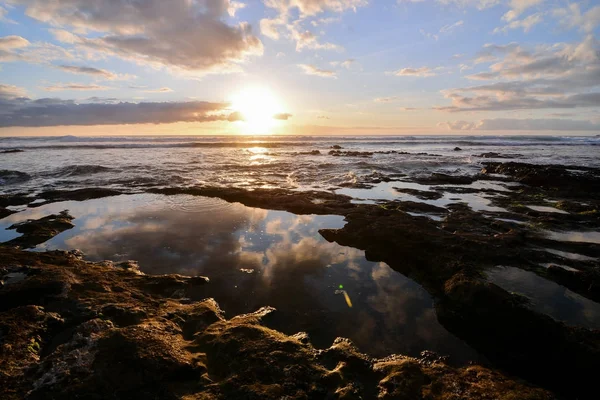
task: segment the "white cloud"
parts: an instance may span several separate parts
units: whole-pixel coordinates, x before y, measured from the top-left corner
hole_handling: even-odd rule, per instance
[[[440,28],[439,32],[442,34],[448,34],[452,33],[455,29],[463,25],[465,21],[461,20],[456,22],[455,23],[446,25],[441,28]]]
[[[451,101],[451,105],[434,107],[434,109],[453,112],[470,111],[496,111],[538,109],[564,109],[600,106],[600,57],[599,44],[595,36],[589,35],[582,42],[570,44],[562,43],[546,46],[538,46],[532,50],[526,49],[514,43],[506,45],[486,45],[481,55],[495,57],[498,61],[491,65],[487,71],[468,76],[471,80],[490,81],[481,85],[456,88],[443,91],[444,95]]]
[[[160,87],[162,88],[153,89],[149,89],[143,90],[143,92],[148,93],[168,93],[173,92],[173,89],[172,89],[168,87]]]
[[[501,32],[506,33],[510,30],[517,29],[522,29],[526,33],[530,31],[533,27],[543,21],[543,13],[536,13],[529,16],[523,19],[519,20],[513,20],[501,28],[495,28],[493,33],[499,33]]]
[[[126,0],[96,1],[79,0],[10,0],[11,3],[25,6],[25,13],[30,17],[58,28],[54,33],[56,38],[99,55],[114,56],[140,63],[199,75],[208,72],[222,72],[238,70],[237,64],[248,57],[262,54],[263,48],[259,39],[253,35],[249,24],[227,25],[224,17],[229,15],[231,7],[238,7],[228,0],[140,0],[133,2]]]
[[[376,98],[373,100],[374,102],[383,103],[387,103],[394,102],[400,99],[400,97],[398,96],[391,96],[389,97],[382,97]]]
[[[559,22],[564,28],[571,29],[576,28],[587,33],[592,33],[597,26],[600,25],[600,4],[582,13],[580,5],[577,3],[571,3],[567,7],[554,10],[553,15],[557,18],[559,18]]]
[[[334,17],[309,20],[313,17],[326,12],[341,13],[348,10],[355,10],[369,3],[365,0],[286,0],[282,1],[276,0],[263,0],[265,7],[277,11],[277,16],[270,18],[265,18],[260,21],[260,28],[262,34],[274,40],[279,40],[282,36],[295,42],[297,52],[303,49],[324,50],[335,50],[340,51],[344,49],[340,46],[332,43],[321,43],[315,34],[303,27],[305,22],[310,24],[314,27],[339,20],[339,18]]]
[[[313,65],[307,64],[299,64],[298,66],[303,70],[305,74],[310,75],[321,76],[319,77],[337,78],[335,71],[329,70],[321,69]]]
[[[539,5],[546,0],[510,0],[509,2],[510,10],[501,18],[505,21],[509,22],[514,20],[522,14],[526,10],[534,6]]]
[[[390,74],[397,76],[407,76],[422,77],[426,77],[435,76],[436,74],[435,70],[428,67],[424,66],[419,68],[403,68],[395,71]]]
[[[0,104],[2,104],[2,100],[18,98],[26,96],[26,92],[23,88],[12,85],[4,84],[0,83]],[[1,110],[0,113],[1,115]]]

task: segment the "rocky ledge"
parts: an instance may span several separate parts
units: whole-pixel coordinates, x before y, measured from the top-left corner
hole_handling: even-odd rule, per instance
[[[267,307],[250,314],[226,318],[213,299],[190,301],[187,294],[210,284],[206,278],[174,275],[152,276],[143,275],[131,261],[123,264],[84,262],[77,253],[61,252],[31,253],[7,247],[0,247],[0,276],[4,284],[0,290],[0,399],[114,399],[118,398],[205,399],[229,398],[262,399],[300,398],[460,399],[553,399],[551,393],[478,365],[456,368],[446,365],[443,359],[425,351],[420,359],[397,355],[375,360],[362,353],[347,339],[339,338],[327,349],[315,349],[306,334],[286,335],[263,326],[262,321],[276,310]]]

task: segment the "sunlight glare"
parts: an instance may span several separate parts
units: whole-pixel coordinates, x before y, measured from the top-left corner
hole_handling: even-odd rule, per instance
[[[270,134],[275,127],[281,122],[275,118],[275,115],[283,112],[283,106],[280,100],[269,90],[263,87],[252,87],[243,90],[232,97],[231,104],[232,109],[241,113],[244,119],[240,124],[242,128],[242,133],[247,134]]]

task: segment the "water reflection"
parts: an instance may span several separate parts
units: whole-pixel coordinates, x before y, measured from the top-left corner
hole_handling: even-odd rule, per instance
[[[290,334],[302,331],[307,331],[316,347],[327,347],[338,336],[349,337],[363,350],[377,357],[394,353],[416,354],[427,349],[451,355],[454,361],[461,362],[478,358],[473,350],[445,330],[437,321],[431,297],[416,283],[389,268],[386,264],[366,261],[364,252],[325,241],[318,233],[319,228],[336,228],[344,225],[340,216],[299,216],[286,212],[257,209],[213,199],[185,196],[136,195],[86,201],[57,203],[15,214],[0,222],[2,226],[28,218],[36,218],[66,209],[75,217],[75,228],[64,232],[42,245],[38,249],[78,248],[91,260],[138,260],[142,271],[152,274],[173,273],[209,276],[211,283],[199,289],[196,298],[215,297],[228,316],[253,311],[262,306],[271,305],[279,310],[268,323],[273,327]]]
[[[488,272],[488,279],[506,290],[524,295],[529,298],[532,309],[546,314],[569,325],[586,327],[594,329],[600,329],[600,304],[594,302],[579,295],[556,283],[547,280],[531,272],[512,267],[500,267]]]
[[[439,190],[443,191],[445,186],[439,186],[424,185],[412,182],[395,181],[393,182],[381,182],[368,189],[358,188],[347,188],[337,189],[335,193],[346,195],[352,197],[354,203],[374,203],[375,200],[390,200],[410,201],[428,204],[445,208],[450,204],[459,203],[466,203],[473,211],[506,212],[504,208],[493,206],[491,199],[495,196],[484,192],[478,193],[461,193],[443,192],[441,198],[433,200],[422,199],[410,194],[398,192],[393,188],[411,189],[425,191]],[[470,185],[461,185],[461,187],[481,188],[507,191],[507,189],[493,182],[477,184],[477,182]]]

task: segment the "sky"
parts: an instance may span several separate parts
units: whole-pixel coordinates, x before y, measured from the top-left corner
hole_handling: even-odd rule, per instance
[[[600,0],[280,0],[0,0],[0,135],[214,134],[555,134],[600,135]]]

